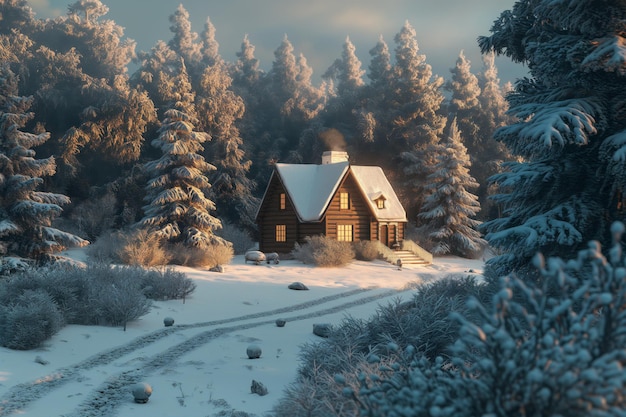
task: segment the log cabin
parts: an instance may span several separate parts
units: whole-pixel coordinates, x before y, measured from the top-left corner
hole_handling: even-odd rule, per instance
[[[349,164],[347,152],[327,151],[322,155],[322,164],[289,164],[277,163],[267,186],[256,216],[259,233],[259,249],[264,252],[290,253],[296,242],[302,244],[307,236],[322,235],[342,241],[358,241],[362,240],[379,241],[392,248],[403,240],[407,221],[406,213],[391,185],[380,167],[372,166],[354,166]]]

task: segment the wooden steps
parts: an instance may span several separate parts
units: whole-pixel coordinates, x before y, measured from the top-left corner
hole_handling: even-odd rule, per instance
[[[406,250],[395,250],[394,253],[397,259],[401,260],[403,266],[408,265],[429,265],[430,263],[419,256],[410,251]]]

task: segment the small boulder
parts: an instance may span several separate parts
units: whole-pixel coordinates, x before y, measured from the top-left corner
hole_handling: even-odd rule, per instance
[[[136,403],[147,403],[152,393],[152,387],[148,384],[144,382],[135,384],[132,388],[132,392],[134,399]]]
[[[215,272],[222,273],[224,272],[224,268],[223,265],[215,265],[208,270],[211,272]]]
[[[284,327],[286,323],[286,320],[282,319],[277,319],[276,322],[275,321],[277,327]]]
[[[329,337],[332,331],[332,325],[327,323],[323,323],[319,324],[313,324],[313,333],[318,336],[320,337],[327,338]]]
[[[251,393],[256,394],[260,396],[264,396],[268,394],[268,391],[264,384],[255,380],[252,380],[251,389]]]
[[[294,282],[288,286],[289,289],[294,290],[309,290],[309,288],[304,284],[300,282]]]
[[[165,327],[169,327],[173,325],[174,323],[174,319],[171,317],[165,317],[163,321],[165,326]]]
[[[37,363],[42,364],[40,365],[45,365],[49,364],[49,361],[45,360],[40,356],[36,356],[35,361]]]
[[[249,345],[246,351],[248,358],[251,359],[257,359],[261,357],[262,351],[260,347],[256,345]]]

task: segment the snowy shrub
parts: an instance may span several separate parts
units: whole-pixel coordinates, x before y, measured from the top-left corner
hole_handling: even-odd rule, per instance
[[[409,367],[403,367],[401,361],[393,365],[394,372],[383,378],[363,384],[357,391],[351,391],[360,407],[361,415],[376,416],[478,416],[605,416],[622,415],[626,404],[626,374],[623,369],[626,358],[624,347],[626,342],[626,269],[620,241],[625,228],[623,224],[617,223],[611,228],[615,244],[608,252],[608,259],[603,256],[599,243],[593,242],[574,259],[568,261],[536,255],[532,263],[543,279],[540,283],[528,283],[514,275],[502,278],[499,289],[488,304],[471,297],[467,304],[474,316],[471,321],[465,313],[453,312],[451,317],[461,325],[458,339],[452,346],[446,360],[439,357],[430,362],[424,356],[415,356]]]
[[[313,264],[322,267],[327,267],[342,266],[351,262],[355,256],[354,250],[349,242],[343,242],[328,238],[325,236],[309,236],[305,238],[306,242],[302,245],[296,244],[293,253],[294,258],[306,264]]]
[[[161,300],[184,299],[194,291],[196,287],[195,283],[183,273],[169,268],[161,270],[140,270],[138,274],[141,280],[141,286],[146,297],[153,300]]]
[[[599,415],[619,415],[626,405],[626,375],[623,371],[623,365],[626,360],[626,316],[623,309],[626,304],[626,271],[621,246],[616,243],[610,251],[608,260],[602,255],[599,242],[590,242],[588,249],[581,251],[576,259],[565,262],[558,258],[545,259],[537,254],[533,262],[543,278],[543,284],[536,285],[511,276],[502,279],[501,290],[495,295],[491,308],[472,301],[472,307],[482,318],[482,324],[478,326],[468,322],[464,317],[456,316],[462,326],[461,336],[454,348],[455,358],[453,362],[476,403],[484,406],[486,411],[495,412],[499,415],[515,415],[524,412],[534,415],[559,415],[578,416]],[[613,228],[615,242],[619,242],[624,230],[623,224],[617,223]],[[557,286],[561,291],[551,291],[549,286]]]
[[[288,387],[283,398],[274,409],[277,416],[304,416],[308,415],[335,416],[358,416],[360,410],[368,410],[360,415],[374,415],[385,416],[385,395],[401,397],[408,394],[403,389],[416,382],[410,374],[414,366],[430,378],[432,373],[437,372],[443,375],[449,372],[430,365],[449,355],[448,347],[458,338],[460,324],[450,318],[450,312],[457,311],[475,320],[466,305],[465,300],[472,295],[482,299],[485,288],[470,277],[452,276],[446,279],[420,287],[410,302],[397,301],[379,307],[375,315],[367,320],[348,317],[335,327],[330,337],[323,342],[306,344],[301,348],[298,380]],[[426,406],[427,400],[409,399]],[[442,402],[433,395],[432,404]],[[435,382],[430,379],[426,384],[431,388]]]
[[[109,231],[102,234],[92,243],[86,248],[86,253],[91,261],[108,263],[107,262],[121,263],[122,261],[119,255],[120,248],[125,240],[123,234],[118,231]]]
[[[43,290],[26,290],[9,303],[0,307],[0,345],[11,349],[26,350],[38,347],[46,340],[59,331],[64,325],[63,315],[50,295]]]
[[[217,243],[199,246],[189,246],[182,243],[168,244],[166,249],[173,263],[191,267],[206,267],[210,268],[219,265],[225,265],[230,263],[234,255],[232,246],[225,241],[224,243]]]
[[[122,325],[126,331],[126,324],[148,313],[152,303],[143,293],[141,276],[136,273],[142,269],[137,268],[115,267],[111,268],[107,265],[100,264],[91,266],[85,271],[90,274],[89,278],[90,282],[88,299],[90,308],[95,313],[91,318],[94,322],[90,324],[113,325],[113,326]]]
[[[231,223],[223,223],[222,229],[217,234],[225,240],[231,243],[235,255],[241,255],[255,246],[255,242],[247,231],[238,227]]]
[[[147,267],[163,265],[167,265],[170,261],[170,256],[164,248],[162,240],[155,234],[150,234],[145,230],[139,230],[122,237],[122,242],[121,247],[117,250],[117,255],[124,264],[131,265],[137,265]]]
[[[356,260],[368,261],[372,261],[380,258],[379,246],[380,242],[368,241],[358,241],[353,243],[353,248]]]

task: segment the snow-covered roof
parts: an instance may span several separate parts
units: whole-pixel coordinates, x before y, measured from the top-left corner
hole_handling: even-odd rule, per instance
[[[396,221],[407,222],[406,213],[391,185],[380,167],[372,166],[352,166],[351,169],[356,181],[366,198],[371,210],[379,221]],[[376,202],[381,197],[385,199],[385,203],[384,208],[378,208]]]
[[[276,163],[276,169],[301,221],[307,222],[320,220],[333,195],[347,171],[349,166],[348,162],[318,165],[312,164],[288,164]]]
[[[313,164],[275,164],[276,170],[293,204],[299,219],[304,222],[320,221],[335,192],[350,168],[356,181],[369,205],[372,212],[379,221],[406,221],[406,214],[394,191],[380,167],[358,166],[351,166],[346,162],[317,165]],[[386,200],[384,209],[378,208],[375,201],[382,196]]]

